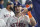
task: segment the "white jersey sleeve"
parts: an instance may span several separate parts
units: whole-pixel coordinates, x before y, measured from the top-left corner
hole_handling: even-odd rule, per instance
[[[30,23],[30,20],[28,15],[25,15],[24,21],[25,20],[28,22],[26,23]]]

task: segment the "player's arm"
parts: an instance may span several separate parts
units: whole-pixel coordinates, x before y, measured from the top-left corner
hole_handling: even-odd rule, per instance
[[[25,17],[25,19],[28,23],[29,24],[33,26],[37,25],[36,24],[36,22],[33,16],[30,18],[29,17],[27,14]]]
[[[30,11],[26,14],[28,14],[30,21],[30,25],[35,26],[36,24],[36,22]]]
[[[36,24],[36,22],[33,16],[32,17],[31,19],[30,17],[30,25],[35,26]]]
[[[33,6],[31,3],[29,8],[25,7],[27,8],[21,8],[23,9],[22,13],[27,13],[27,12],[32,10]]]

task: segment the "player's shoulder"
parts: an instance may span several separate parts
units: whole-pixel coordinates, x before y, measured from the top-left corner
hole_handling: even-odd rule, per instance
[[[5,8],[4,8],[0,10],[0,13],[4,13],[5,12]]]
[[[7,9],[5,8],[1,9],[3,10]]]
[[[15,16],[14,15],[16,14],[12,11],[11,10],[11,15]]]
[[[6,8],[4,8],[0,11],[5,11]]]

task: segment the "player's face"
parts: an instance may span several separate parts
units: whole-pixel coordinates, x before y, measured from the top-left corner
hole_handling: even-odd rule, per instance
[[[10,8],[11,5],[6,6],[9,8]]]
[[[5,3],[3,2],[5,1],[1,1],[1,4]]]
[[[10,8],[8,9],[13,10],[13,5],[8,5],[7,8]]]
[[[16,8],[15,11],[19,13],[21,12],[22,7],[20,6]]]

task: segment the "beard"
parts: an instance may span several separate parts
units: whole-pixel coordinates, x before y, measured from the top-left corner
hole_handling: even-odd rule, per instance
[[[13,11],[13,8],[11,6],[10,9],[11,10]]]

